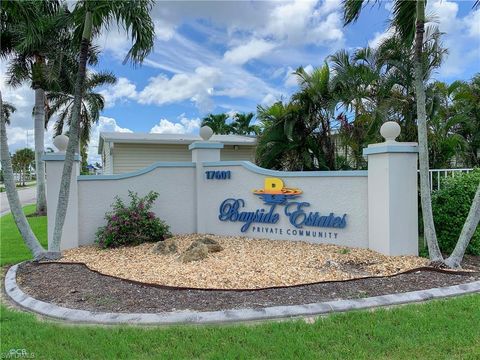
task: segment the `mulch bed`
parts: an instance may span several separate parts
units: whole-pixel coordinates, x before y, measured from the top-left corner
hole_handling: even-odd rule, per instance
[[[60,262],[84,263],[91,269],[103,274],[146,283],[179,287],[226,289],[260,289],[270,287],[299,285],[327,281],[340,281],[371,276],[388,276],[428,265],[428,260],[417,256],[386,256],[372,250],[359,248],[352,248],[330,244],[319,244],[300,241],[285,241],[214,235],[189,234],[177,235],[170,239],[177,245],[177,252],[165,256],[153,252],[155,243],[145,243],[140,245],[110,249],[102,249],[95,245],[84,246],[64,251]],[[184,263],[180,259],[192,242],[205,236],[219,243],[223,250],[209,254],[203,260]]]
[[[257,308],[269,306],[303,304],[342,299],[353,299],[454,285],[480,280],[480,257],[468,257],[466,267],[478,272],[462,273],[444,272],[426,269],[385,277],[358,279],[346,281],[338,281],[271,289],[238,291],[230,290],[189,290],[168,288],[137,283],[100,274],[81,264],[43,263],[25,263],[20,266],[17,273],[17,281],[22,290],[34,298],[69,308],[108,312],[136,312],[151,313],[186,310],[209,311],[242,308]]]

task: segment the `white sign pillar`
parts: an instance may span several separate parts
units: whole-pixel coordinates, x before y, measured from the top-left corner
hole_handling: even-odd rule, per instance
[[[368,157],[368,216],[369,248],[386,255],[418,255],[418,223],[417,156],[418,150],[417,143],[401,143],[394,140],[400,133],[400,126],[395,122],[385,122],[380,131],[386,142],[369,145],[362,153]]]
[[[203,162],[215,162],[220,161],[220,152],[224,145],[219,142],[209,141],[209,140],[213,134],[212,128],[205,126],[200,129],[200,135],[204,141],[197,141],[188,146],[192,153],[192,160],[196,165],[196,182],[195,180],[196,187],[195,191],[196,223],[196,233],[206,233],[206,217],[212,214],[205,214],[202,210],[202,204],[209,201],[205,191],[202,191],[202,187],[204,186],[206,178],[203,166]]]
[[[58,202],[58,198],[65,159],[65,152],[68,142],[68,137],[61,135],[54,138],[54,145],[60,150],[55,153],[48,153],[43,156],[43,160],[45,161],[46,171],[47,216],[48,230],[48,249],[52,250],[51,246],[53,239],[53,233],[55,224],[55,220]],[[80,173],[80,157],[76,153],[72,172],[70,186],[70,192],[67,210],[60,246],[60,250],[64,250],[77,247],[79,246],[78,235],[78,187],[77,178]]]

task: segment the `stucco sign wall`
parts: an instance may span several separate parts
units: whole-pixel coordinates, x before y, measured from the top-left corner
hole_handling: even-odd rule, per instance
[[[387,138],[386,142],[369,146],[363,153],[368,157],[369,171],[284,172],[264,169],[246,161],[220,161],[220,151],[224,144],[202,140],[191,144],[192,162],[160,162],[138,171],[126,174],[97,176],[78,176],[78,165],[72,179],[70,199],[61,245],[64,249],[94,242],[96,229],[104,224],[104,216],[117,196],[126,199],[129,189],[143,195],[152,190],[160,194],[153,211],[170,225],[173,233],[197,233],[244,236],[248,237],[327,243],[355,247],[370,248],[388,255],[418,254],[417,195],[417,144],[397,142]],[[49,235],[51,241],[55,215],[64,155],[58,153],[45,156],[49,178],[47,183]]]
[[[204,212],[211,215],[204,218],[205,232],[211,233],[283,240],[299,240],[318,243],[330,243],[351,246],[368,247],[367,188],[367,172],[362,171],[358,172],[310,172],[308,177],[301,173],[284,173],[259,168],[249,162],[208,162],[203,165],[206,172],[216,169],[220,171],[229,171],[231,175],[229,180],[209,180],[206,176],[199,185]]]

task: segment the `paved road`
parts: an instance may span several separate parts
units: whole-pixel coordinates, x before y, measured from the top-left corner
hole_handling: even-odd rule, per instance
[[[22,205],[31,204],[36,202],[36,190],[35,186],[34,186],[24,189],[18,190],[20,201]],[[5,214],[9,212],[11,210],[10,209],[7,197],[6,192],[1,192],[0,195],[0,216]]]

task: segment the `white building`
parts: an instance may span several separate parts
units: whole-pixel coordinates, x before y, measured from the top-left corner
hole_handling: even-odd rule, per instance
[[[100,135],[98,151],[102,158],[103,174],[117,174],[130,172],[144,168],[156,162],[162,161],[171,162],[192,162],[191,152],[188,147],[194,142],[201,140],[200,135],[175,134],[131,133],[109,132],[102,132]],[[235,135],[213,135],[211,140],[223,143],[224,147],[221,151],[220,155],[222,161],[231,161],[246,160],[254,162],[255,154],[255,149],[257,141],[255,137]]]

